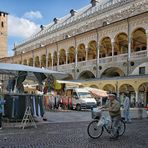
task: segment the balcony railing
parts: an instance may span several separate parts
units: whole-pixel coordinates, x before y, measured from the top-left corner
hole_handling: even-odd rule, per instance
[[[78,62],[78,67],[86,67],[94,65],[96,65],[96,59],[94,59],[86,61]]]
[[[131,56],[132,59],[138,59],[136,58],[140,59],[138,58],[143,58],[147,56],[147,50],[142,51],[134,52],[131,54]]]
[[[99,58],[99,64],[104,64],[112,62],[116,63],[119,62],[124,62],[128,60],[128,54],[126,53],[124,54],[123,54],[112,56],[101,58]],[[69,64],[59,65],[58,67],[56,66],[53,67],[53,71],[54,70],[69,72],[73,72],[73,70],[75,67],[75,63],[71,63]],[[91,59],[93,60],[82,61],[77,63],[77,68],[79,68],[79,69],[83,67],[83,68],[91,66],[92,68],[92,66],[96,66],[96,61],[97,63],[96,59]],[[147,50],[143,51],[140,51],[131,53],[131,58],[132,60],[137,59],[145,58],[148,57],[147,54]],[[51,67],[48,69],[52,69]]]
[[[59,65],[58,67],[58,71],[68,70],[69,72],[70,69],[74,69],[75,64],[74,63],[70,63],[70,64]]]

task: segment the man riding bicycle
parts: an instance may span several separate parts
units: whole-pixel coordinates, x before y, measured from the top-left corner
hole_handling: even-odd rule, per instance
[[[113,94],[109,94],[108,97],[109,101],[107,102],[105,106],[101,107],[104,108],[108,108],[109,114],[111,118],[112,124],[112,130],[110,139],[114,139],[114,140],[118,138],[119,134],[118,130],[119,122],[121,118],[120,104],[119,101],[118,101],[114,98],[117,97]]]

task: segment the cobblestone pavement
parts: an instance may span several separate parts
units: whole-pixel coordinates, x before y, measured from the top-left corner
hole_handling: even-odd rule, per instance
[[[82,122],[50,123],[46,123],[38,124],[37,128],[29,127],[23,130],[19,128],[5,127],[4,129],[0,130],[0,148],[147,148],[148,144],[148,119],[139,120],[137,119],[130,124],[127,124],[127,128],[125,134],[116,141],[111,141],[109,140],[109,136],[105,131],[103,134],[100,139],[91,139],[87,134],[87,126],[89,122],[86,121]]]

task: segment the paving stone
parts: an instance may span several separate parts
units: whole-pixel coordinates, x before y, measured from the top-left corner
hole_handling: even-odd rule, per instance
[[[111,141],[109,140],[109,136],[110,135],[105,132],[103,134],[99,139],[95,139],[95,140],[90,138],[87,133],[87,127],[89,123],[88,121],[78,122],[53,123],[39,124],[37,128],[29,127],[25,129],[24,130],[16,127],[15,128],[11,127],[5,127],[4,129],[0,130],[0,148],[54,148],[106,148],[139,148],[147,148],[148,142],[148,129],[147,127],[148,121],[147,119],[139,120],[133,120],[132,124],[127,124],[127,128],[125,134],[116,141]]]

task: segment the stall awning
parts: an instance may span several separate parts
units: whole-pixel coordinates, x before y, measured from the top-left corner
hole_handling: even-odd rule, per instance
[[[48,75],[52,75],[57,79],[64,79],[68,77],[68,74],[63,72],[61,72],[50,70],[44,68],[40,68],[29,66],[18,64],[2,63],[0,63],[0,73],[3,74],[9,74],[18,75],[18,72],[27,72],[28,76],[30,76],[30,77],[34,75],[39,79],[46,78],[43,76]]]
[[[64,84],[68,84],[81,85],[82,83],[70,81],[57,80],[58,83]]]

